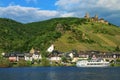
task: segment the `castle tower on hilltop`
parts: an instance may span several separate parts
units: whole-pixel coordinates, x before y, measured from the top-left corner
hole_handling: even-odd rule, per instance
[[[90,18],[90,17],[89,13],[86,13],[84,17],[85,18],[87,19]]]
[[[98,16],[99,15],[95,14],[95,18],[98,18]]]
[[[84,17],[86,19],[90,20],[90,21],[95,23],[96,22],[104,23],[105,24],[109,24],[109,22],[104,20],[104,18],[100,18],[100,20],[97,14],[96,13],[94,17],[90,17],[89,13],[86,13]],[[83,36],[84,36],[84,35],[83,34]]]

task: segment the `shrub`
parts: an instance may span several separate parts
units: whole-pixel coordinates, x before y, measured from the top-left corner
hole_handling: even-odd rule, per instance
[[[115,66],[114,63],[111,63],[110,66],[114,67]]]
[[[120,59],[117,59],[116,62],[120,62]]]
[[[12,65],[9,60],[4,58],[0,58],[0,67],[11,67]]]
[[[44,57],[41,61],[41,66],[50,66],[50,64],[49,60],[48,60],[45,58]]]
[[[120,49],[118,45],[115,47],[115,51],[118,51],[119,53]]]
[[[20,67],[26,67],[31,65],[31,62],[30,61],[20,60],[19,62],[18,60],[17,66]]]

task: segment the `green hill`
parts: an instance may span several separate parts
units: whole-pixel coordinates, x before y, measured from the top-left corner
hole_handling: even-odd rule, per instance
[[[13,20],[9,19],[0,18],[0,51],[6,51],[4,52],[9,51],[17,50],[15,51],[22,49],[22,45],[23,46],[26,39],[25,38],[26,34],[25,36],[26,29],[25,31],[25,26],[22,24]]]
[[[110,24],[106,24],[98,22],[90,21],[89,19],[79,18],[69,17],[67,18],[56,18],[48,20],[37,22],[30,23],[26,24],[22,24],[13,20],[0,18],[0,37],[1,35],[0,42],[0,51],[6,51],[4,52],[15,51],[21,51],[21,52],[25,51],[25,52],[30,50],[32,47],[41,51],[45,51],[51,44],[54,44],[56,49],[64,52],[65,51],[69,51],[74,49],[78,50],[82,50],[82,51],[87,50],[91,50],[110,51],[115,51],[116,49],[116,47],[120,46],[120,28],[109,23]]]

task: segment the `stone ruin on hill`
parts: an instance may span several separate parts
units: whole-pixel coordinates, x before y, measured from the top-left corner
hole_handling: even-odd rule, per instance
[[[89,13],[86,13],[84,17],[86,19],[90,19],[91,22],[98,22],[106,24],[108,24],[108,21],[104,20],[104,18],[101,18],[99,19],[98,15],[93,16],[95,17],[90,17]]]

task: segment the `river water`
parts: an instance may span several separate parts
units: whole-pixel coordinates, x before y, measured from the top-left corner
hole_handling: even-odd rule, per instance
[[[99,68],[86,68],[70,67],[23,67],[21,68],[0,68],[0,80],[120,80],[120,67],[115,67]]]

